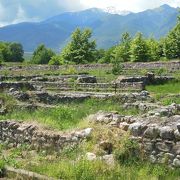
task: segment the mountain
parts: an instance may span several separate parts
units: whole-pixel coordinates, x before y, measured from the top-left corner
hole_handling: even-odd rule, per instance
[[[111,14],[118,14],[123,16],[124,14],[124,16],[129,14],[132,13],[132,12],[125,10],[122,11],[115,8],[116,7],[111,6],[106,8],[105,7],[104,11]]]
[[[25,51],[32,51],[36,48],[38,44],[43,43],[48,46],[58,51],[69,41],[70,35],[76,27],[84,28],[88,27],[93,29],[93,38],[96,39],[99,48],[105,48],[109,47],[118,43],[121,34],[127,30],[132,36],[139,31],[143,33],[146,36],[154,36],[155,38],[159,38],[167,34],[167,33],[176,23],[179,8],[174,8],[167,5],[164,5],[154,9],[150,9],[142,12],[136,13],[130,13],[126,15],[112,14],[100,9],[94,8],[78,12],[67,12],[40,22],[33,23],[27,22],[7,26],[0,28],[0,41],[14,41],[22,43],[24,47]]]

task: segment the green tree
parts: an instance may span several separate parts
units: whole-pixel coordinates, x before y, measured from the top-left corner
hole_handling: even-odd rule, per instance
[[[24,51],[22,45],[19,43],[14,43],[0,42],[0,48],[1,60],[7,62],[21,62],[25,59],[23,59]]]
[[[21,62],[25,59],[23,57],[24,53],[23,46],[19,43],[9,43],[8,45],[8,49],[5,56],[6,56],[5,61],[14,62]]]
[[[164,54],[167,59],[180,58],[180,17],[179,15],[178,20],[176,26],[171,30],[165,39],[164,44],[163,50]]]
[[[146,62],[148,59],[148,47],[146,43],[146,41],[143,37],[142,33],[137,33],[135,37],[132,41],[130,50],[131,54],[131,60],[134,62],[138,62],[138,61],[142,62]]]
[[[102,63],[111,63],[113,59],[113,52],[116,47],[114,46],[110,48],[106,50],[105,49],[104,56],[97,62]]]
[[[106,50],[104,49],[99,49],[95,51],[95,58],[96,62],[100,61],[100,59],[101,59],[105,56]]]
[[[130,61],[130,50],[131,38],[129,34],[129,32],[128,34],[127,32],[123,34],[121,38],[121,42],[120,45],[117,46],[113,52],[113,58],[116,62],[117,61],[123,62]]]
[[[44,44],[40,44],[42,45],[39,45],[35,51],[34,51],[32,59],[32,62],[36,64],[48,64],[50,60],[54,55],[55,57],[55,53],[51,50],[52,49],[46,48]]]
[[[160,56],[161,52],[160,46],[158,42],[159,41],[157,41],[153,38],[149,38],[151,39],[147,39],[148,53],[148,60],[151,61],[158,61],[160,60]]]
[[[81,31],[78,27],[72,34],[71,36],[71,40],[68,45],[64,48],[61,54],[61,55],[65,62],[68,61],[68,62],[72,62],[76,64],[87,63],[93,62],[95,59],[96,46],[96,42],[94,41],[90,41],[92,34],[91,30],[87,29]]]
[[[51,65],[61,65],[65,64],[64,59],[59,55],[54,55],[56,56],[52,56],[48,64]]]

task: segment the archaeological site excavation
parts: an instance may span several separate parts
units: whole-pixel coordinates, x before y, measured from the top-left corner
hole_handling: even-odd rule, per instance
[[[142,0],[28,0],[0,0],[0,180],[180,180],[180,0],[155,0],[150,1]]]
[[[0,149],[0,154],[2,161],[1,177],[25,179],[70,179],[81,178],[82,172],[87,174],[93,178],[98,175],[94,171],[98,173],[103,167],[105,171],[100,178],[106,176],[106,172],[111,177],[115,179],[121,175],[131,179],[133,175],[127,172],[127,167],[132,171],[139,171],[141,166],[146,167],[152,166],[151,168],[154,173],[158,169],[169,174],[174,173],[174,177],[178,177],[178,169],[180,167],[180,89],[178,76],[180,68],[180,61],[172,61],[170,62],[134,63],[124,63],[121,75],[112,75],[108,73],[112,70],[112,65],[103,65],[99,64],[59,66],[33,65],[26,66],[2,65],[0,79],[0,140],[1,144]],[[156,175],[149,174],[150,178]]]

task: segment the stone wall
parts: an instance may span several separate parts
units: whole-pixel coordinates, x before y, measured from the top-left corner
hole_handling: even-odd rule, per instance
[[[0,92],[4,91],[5,90],[11,89],[12,88],[20,90],[35,90],[35,87],[31,84],[27,82],[0,82]]]
[[[131,82],[113,83],[67,83],[49,82],[32,82],[33,85],[37,86],[41,86],[44,88],[51,89],[55,88],[62,91],[72,90],[76,90],[101,91],[118,91],[140,91],[145,89],[143,82]]]
[[[0,142],[7,144],[12,147],[16,147],[20,145],[27,144],[31,145],[34,149],[39,150],[58,151],[58,152],[62,150],[63,148],[76,145],[82,140],[90,135],[92,129],[90,128],[79,131],[76,131],[68,133],[57,132],[46,130],[45,130],[37,125],[13,121],[0,121]]]
[[[163,84],[168,82],[169,81],[175,80],[175,78],[171,76],[156,76],[152,73],[150,73],[146,76],[143,76],[129,77],[120,76],[113,82],[118,83],[130,83],[135,82],[133,83],[141,82],[145,85],[143,86],[154,84],[152,85],[157,84]]]
[[[176,104],[170,106],[162,108],[158,110],[158,108],[153,111],[145,116],[140,117],[126,116],[121,115],[117,113],[111,113],[100,112],[94,115],[89,116],[88,119],[95,123],[99,123],[108,125],[119,128],[125,131],[129,131],[131,136],[130,135],[130,139],[138,143],[141,149],[141,155],[144,154],[146,158],[150,160],[153,163],[160,163],[166,164],[172,167],[180,168],[180,115],[177,115],[180,110],[180,105],[174,105]]]
[[[179,70],[180,68],[180,61],[176,60],[178,61],[160,62],[154,62],[144,63],[140,62],[134,63],[123,63],[124,69],[150,69],[148,70],[163,68],[167,68],[167,69],[172,71],[175,70]],[[0,68],[2,70],[11,70],[15,71],[28,70],[65,70],[69,67],[67,65],[59,66],[53,65],[55,66],[43,65],[37,65],[19,66],[15,66],[9,67],[1,65]],[[113,65],[107,64],[87,64],[83,65],[73,65],[74,68],[78,70],[84,70],[84,71],[96,69],[100,69],[111,70],[112,66]]]

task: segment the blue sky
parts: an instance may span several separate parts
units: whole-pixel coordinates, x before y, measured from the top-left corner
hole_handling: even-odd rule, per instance
[[[135,12],[143,11],[143,10],[157,7],[163,4],[168,4],[174,7],[180,7],[180,0],[0,0],[0,26],[17,23],[25,21],[39,21],[66,11],[78,11],[83,9],[92,8],[90,7],[104,8],[112,6],[116,7],[119,10],[127,10]]]

